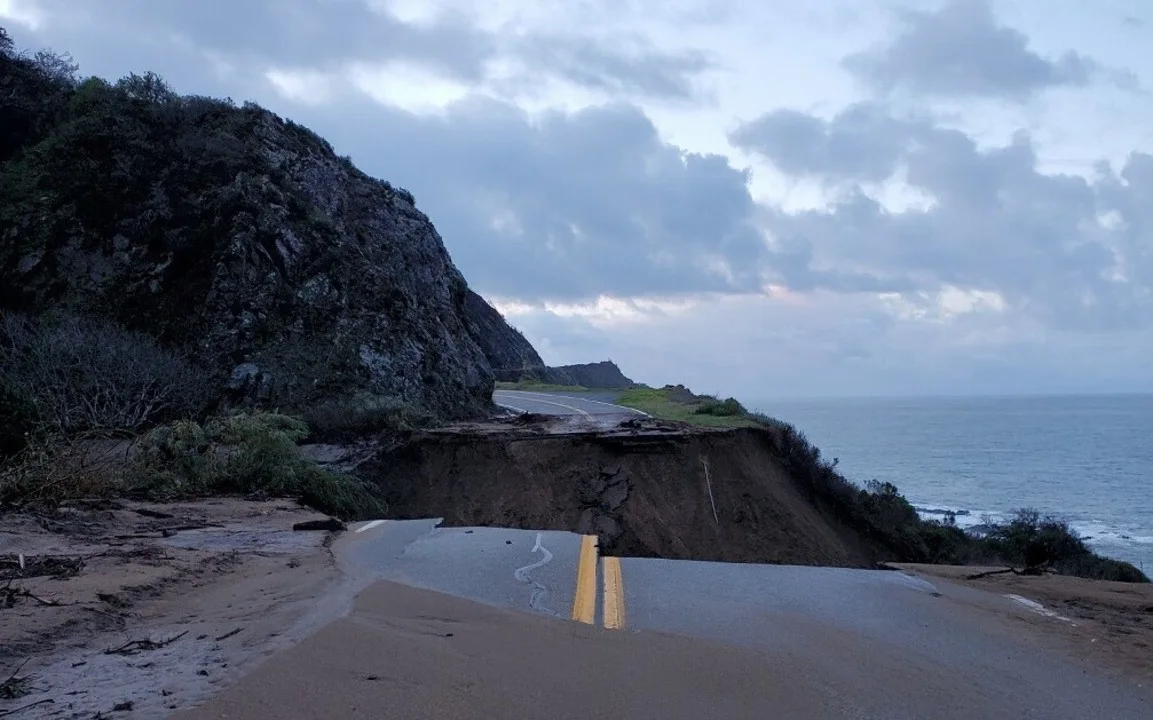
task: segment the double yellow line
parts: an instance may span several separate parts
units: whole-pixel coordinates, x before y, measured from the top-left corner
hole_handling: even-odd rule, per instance
[[[578,565],[576,586],[572,610],[572,619],[587,624],[594,624],[596,611],[597,564],[598,557],[597,538],[592,535],[583,535]],[[615,557],[604,557],[603,562],[603,606],[602,621],[604,627],[610,629],[622,629],[625,625],[625,615],[623,582],[620,559]]]

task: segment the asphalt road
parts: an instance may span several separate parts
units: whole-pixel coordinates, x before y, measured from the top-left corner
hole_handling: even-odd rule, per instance
[[[566,532],[546,531],[538,532],[497,528],[438,528],[436,519],[409,521],[388,521],[379,525],[360,524],[340,551],[344,560],[378,578],[479,601],[494,606],[539,613],[566,619],[572,618],[579,563],[583,547],[587,544],[585,565],[596,565],[595,545],[585,541],[583,536]]]
[[[355,527],[334,547],[343,561],[378,577],[503,607],[621,630],[671,633],[753,650],[778,659],[782,658],[838,709],[831,717],[884,718],[1153,718],[1153,700],[1147,690],[1107,676],[1036,642],[1011,615],[1030,611],[1006,598],[946,583],[932,584],[899,572],[598,557],[591,539],[569,533],[477,528],[436,528],[436,521],[386,522]]]
[[[520,413],[590,417],[595,416],[646,415],[640,411],[594,399],[565,394],[506,390],[496,390],[493,394],[493,400],[495,404]]]

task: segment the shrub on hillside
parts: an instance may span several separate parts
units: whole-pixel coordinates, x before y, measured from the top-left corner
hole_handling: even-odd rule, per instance
[[[1088,578],[1134,582],[1150,582],[1138,568],[1128,563],[1101,557],[1093,552],[1065,522],[1052,518],[1043,518],[1035,510],[1022,510],[1009,522],[993,526],[985,537],[974,537],[956,526],[922,519],[894,484],[871,481],[860,489],[836,470],[836,462],[822,458],[820,450],[792,425],[764,416],[755,416],[768,432],[776,456],[809,500],[820,506],[867,538],[880,552],[884,559],[906,562],[953,564],[1002,564],[1039,572],[1045,570]]]
[[[309,434],[308,426],[298,419],[274,413],[251,413],[214,418],[202,425],[189,421],[180,421],[155,428],[143,437],[127,482],[129,490],[155,497],[174,497],[213,494],[241,494],[260,497],[295,496],[307,505],[340,518],[379,517],[385,510],[382,500],[370,484],[352,476],[323,469],[304,456],[297,443]]]
[[[309,440],[316,442],[349,442],[381,432],[408,430],[435,425],[435,418],[426,412],[398,400],[371,395],[361,395],[351,398],[327,401],[313,406],[304,412],[304,419],[310,429]]]
[[[694,410],[695,414],[727,417],[740,416],[746,414],[746,410],[741,403],[734,398],[731,397],[723,401],[715,398],[707,399]]]
[[[1024,567],[1028,570],[1052,569],[1060,573],[1096,579],[1119,580],[1129,582],[1146,582],[1143,573],[1131,564],[1096,555],[1066,522],[1052,517],[1044,517],[1035,509],[1020,509],[1009,522],[994,525],[980,542],[990,557],[1004,564]]]
[[[207,374],[179,355],[162,348],[146,336],[103,321],[67,314],[52,318],[33,318],[8,312],[0,316],[0,384],[10,396],[26,398],[42,431],[67,435],[95,429],[138,431],[157,423],[199,414],[204,408],[211,389]]]

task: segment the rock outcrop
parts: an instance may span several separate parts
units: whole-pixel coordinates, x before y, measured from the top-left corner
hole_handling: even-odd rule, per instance
[[[594,389],[615,389],[632,387],[635,383],[623,374],[617,365],[611,361],[550,367],[545,365],[538,353],[523,335],[508,324],[500,312],[479,295],[470,290],[466,295],[465,311],[474,338],[486,356],[496,379],[505,382],[532,381],[557,385],[578,386]]]
[[[545,368],[538,376],[541,381],[551,384],[577,386],[593,389],[613,389],[628,388],[635,385],[634,381],[625,376],[617,365],[610,360],[593,363],[569,365]]]
[[[210,367],[233,402],[297,407],[323,399],[365,393],[419,405],[443,417],[471,416],[488,405],[494,380],[484,350],[502,349],[498,338],[517,336],[496,314],[479,331],[467,321],[470,292],[434,228],[407,191],[365,175],[312,132],[259,107],[196,97],[179,97],[156,76],[131,76],[113,85],[93,77],[80,83],[67,69],[20,57],[0,42],[0,58],[12,96],[23,102],[2,108],[5,125],[20,132],[4,139],[0,164],[0,308],[33,312],[61,308],[106,318],[147,334]],[[540,363],[530,345],[522,339],[510,354]]]
[[[478,294],[470,290],[466,293],[465,310],[473,337],[484,353],[497,380],[514,382],[527,375],[539,372],[544,366],[542,359],[534,348],[520,332],[509,325],[499,311]]]

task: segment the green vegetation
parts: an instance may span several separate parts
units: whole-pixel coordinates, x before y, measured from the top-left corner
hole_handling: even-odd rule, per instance
[[[658,419],[683,422],[695,425],[711,427],[755,427],[763,422],[750,413],[734,398],[722,400],[712,396],[694,394],[682,386],[668,386],[659,389],[649,388],[636,388],[625,391],[618,396],[616,403],[645,412]]]
[[[303,412],[303,418],[310,430],[308,438],[312,442],[346,442],[383,432],[390,432],[432,427],[438,424],[438,419],[426,411],[394,398],[385,398],[365,393],[342,400],[323,401],[308,408]]]
[[[313,507],[345,519],[383,514],[381,499],[372,487],[354,477],[322,469],[303,455],[298,444],[310,435],[336,439],[428,420],[404,405],[361,397],[340,405],[318,405],[310,411],[316,432],[303,420],[273,413],[206,416],[211,386],[204,372],[175,352],[161,348],[148,337],[106,322],[68,314],[34,319],[6,312],[0,319],[0,505],[50,505],[68,498],[117,495],[179,498],[218,494],[295,497]]]
[[[159,347],[150,338],[110,323],[65,313],[33,319],[13,312],[0,315],[0,418],[6,419],[7,434],[74,434],[95,429],[136,431],[157,423],[198,414],[204,410],[209,389],[208,374],[178,354]],[[0,446],[15,449],[15,438],[0,439]]]
[[[1092,552],[1070,527],[1059,519],[1040,516],[1036,511],[1023,509],[1010,522],[992,527],[985,536],[977,537],[951,524],[921,519],[915,509],[893,484],[870,481],[861,489],[836,471],[836,461],[827,461],[803,433],[786,423],[759,415],[761,424],[768,430],[774,453],[808,499],[860,533],[893,561],[946,564],[994,564],[1021,567],[1025,573],[1038,574],[1048,571],[1088,578],[1134,582],[1149,582],[1148,578],[1132,564],[1102,557]]]
[[[295,497],[308,506],[343,519],[381,516],[386,509],[375,487],[353,476],[324,469],[303,455],[298,443],[308,435],[308,426],[298,419],[274,413],[257,412],[212,417],[202,423],[185,419],[155,427],[137,438],[129,435],[91,432],[38,439],[0,465],[0,506],[50,506],[71,498],[127,496],[161,500],[183,499],[226,494],[258,498]]]
[[[129,468],[126,483],[128,492],[160,498],[229,494],[262,497],[296,496],[305,504],[342,519],[381,516],[386,509],[372,485],[352,476],[322,469],[303,455],[297,444],[310,434],[308,426],[299,419],[273,413],[253,413],[214,418],[202,425],[189,421],[182,421],[156,428],[144,436]]]

